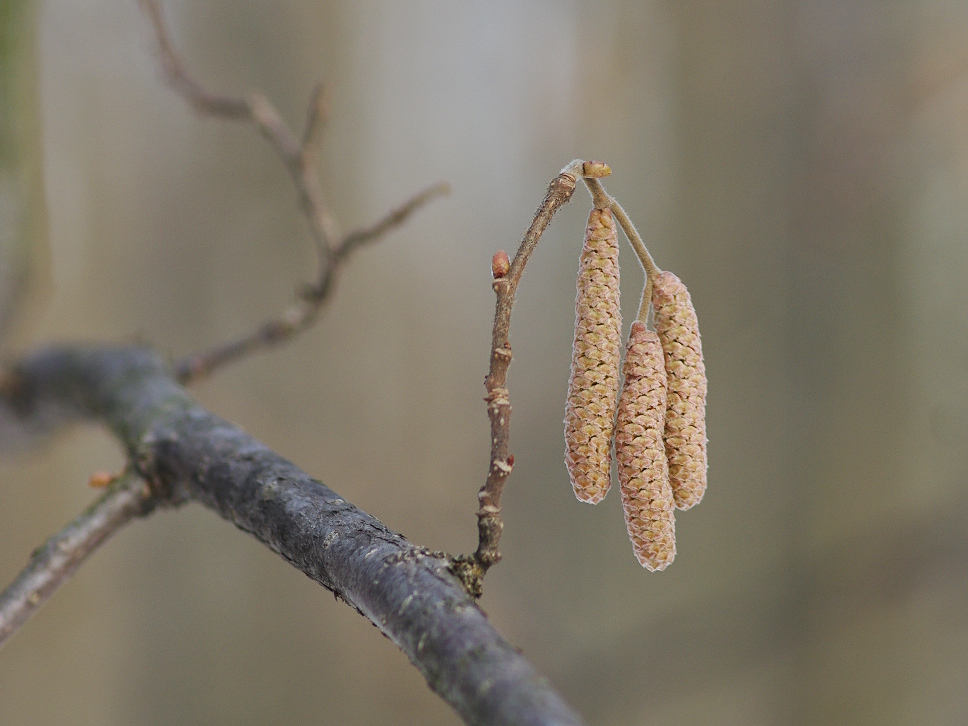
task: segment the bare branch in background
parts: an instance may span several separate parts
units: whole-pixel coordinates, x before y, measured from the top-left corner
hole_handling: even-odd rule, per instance
[[[323,84],[316,84],[307,112],[307,116],[302,141],[300,145],[301,151],[304,157],[303,162],[305,166],[311,168],[314,162],[319,140],[321,136],[321,130],[328,120],[329,112],[328,97]]]
[[[233,119],[246,120],[252,115],[247,101],[243,99],[209,93],[188,75],[175,51],[162,16],[160,6],[153,0],[138,0],[152,23],[158,43],[162,66],[167,83],[190,103],[199,113]]]
[[[175,364],[175,375],[180,382],[187,383],[209,374],[221,366],[287,341],[313,324],[332,291],[337,269],[355,250],[403,223],[410,215],[427,202],[449,192],[448,184],[438,184],[419,193],[370,228],[347,234],[332,255],[332,263],[326,268],[327,273],[316,285],[310,286],[296,302],[278,318],[268,321],[247,334],[184,357]]]
[[[293,180],[316,247],[319,269],[315,280],[304,288],[296,302],[279,317],[262,324],[254,331],[183,358],[175,366],[176,376],[183,384],[207,375],[216,368],[288,340],[311,326],[330,295],[340,268],[356,249],[379,238],[401,224],[424,204],[449,192],[448,184],[438,184],[420,192],[374,225],[339,237],[335,222],[324,201],[320,181],[314,167],[321,129],[327,118],[327,101],[322,85],[315,88],[308,108],[306,124],[301,140],[295,135],[269,100],[260,94],[237,97],[211,93],[190,76],[175,49],[156,0],[138,0],[153,26],[165,79],[170,87],[201,115],[252,122],[281,157]]]

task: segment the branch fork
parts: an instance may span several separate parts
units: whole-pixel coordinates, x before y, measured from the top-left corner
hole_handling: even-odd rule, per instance
[[[461,579],[469,593],[475,597],[481,597],[484,576],[490,567],[501,560],[498,543],[504,526],[501,516],[501,497],[505,483],[513,468],[514,458],[509,452],[511,406],[506,382],[512,354],[509,338],[510,322],[516,291],[525,267],[540,239],[556,212],[570,200],[580,179],[597,179],[612,172],[603,162],[575,160],[567,165],[551,182],[512,261],[508,265],[508,256],[502,249],[492,258],[492,284],[496,297],[489,370],[485,380],[487,411],[490,423],[491,450],[487,478],[478,495],[478,547],[473,554],[453,557],[450,570]]]
[[[449,185],[440,182],[418,193],[371,226],[339,236],[334,219],[323,200],[322,187],[314,167],[322,128],[328,115],[328,105],[324,88],[318,84],[314,90],[308,108],[304,130],[301,139],[296,136],[270,101],[258,92],[242,97],[234,97],[210,92],[191,77],[172,43],[157,0],[138,0],[153,26],[165,80],[169,86],[202,116],[252,122],[279,154],[293,181],[316,248],[318,269],[315,279],[301,290],[294,304],[278,317],[239,337],[184,357],[175,364],[176,378],[186,384],[208,375],[221,366],[282,343],[310,327],[329,298],[341,267],[356,250],[402,224],[417,210],[434,199],[449,193]]]

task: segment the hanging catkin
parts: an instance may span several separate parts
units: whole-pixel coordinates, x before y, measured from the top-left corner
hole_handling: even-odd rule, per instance
[[[666,379],[662,347],[657,334],[648,330],[642,321],[634,321],[631,328],[623,371],[624,381],[619,401],[615,437],[615,448],[619,469],[618,474],[627,528],[637,561],[650,571],[663,570],[672,562],[676,554],[674,504],[666,455],[662,439],[667,402]]]
[[[679,278],[669,272],[661,272],[653,281],[654,324],[663,349],[668,391],[664,438],[671,484],[676,505],[679,509],[687,509],[699,503],[705,491],[707,466],[706,445],[705,410],[707,383],[696,314],[687,290]]]
[[[610,457],[614,415],[617,397],[620,348],[620,330],[618,244],[616,227],[610,210],[594,208],[589,215],[580,262],[577,286],[575,338],[565,417],[566,464],[574,491],[579,500],[594,504],[602,500],[610,487]]]

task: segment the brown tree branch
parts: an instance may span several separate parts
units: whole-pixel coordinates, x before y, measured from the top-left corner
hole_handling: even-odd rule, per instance
[[[139,0],[140,5],[151,21],[159,48],[161,62],[166,81],[175,91],[181,95],[201,114],[233,119],[248,120],[251,115],[251,110],[246,99],[226,96],[210,93],[189,76],[175,51],[162,16],[160,7],[155,0]]]
[[[492,267],[496,302],[489,370],[485,380],[487,409],[490,423],[491,447],[490,461],[486,480],[479,492],[478,527],[479,541],[477,550],[471,555],[455,557],[450,567],[475,597],[481,596],[483,578],[489,568],[502,559],[498,547],[503,525],[500,502],[505,482],[513,469],[514,457],[509,454],[510,422],[511,409],[506,381],[512,355],[509,339],[510,322],[516,291],[525,267],[539,240],[556,212],[571,199],[580,177],[596,178],[610,173],[610,168],[600,162],[575,160],[565,167],[551,183],[507,271],[495,261]]]
[[[302,151],[304,167],[312,167],[315,160],[315,154],[318,149],[318,143],[321,136],[321,132],[328,119],[329,113],[328,97],[323,84],[316,84],[307,112],[307,117],[304,129],[304,133],[300,147]]]
[[[348,257],[359,248],[376,241],[388,232],[401,225],[415,212],[421,207],[436,198],[450,194],[450,184],[443,182],[432,186],[418,193],[398,207],[370,226],[346,234],[335,250],[335,258],[340,261]]]
[[[99,499],[58,533],[51,537],[31,555],[28,565],[0,595],[0,648],[33,615],[62,584],[66,583],[85,560],[98,546],[133,519],[148,513],[154,508],[151,492],[138,475],[128,471],[117,479]]]
[[[260,352],[287,341],[313,324],[333,291],[337,269],[355,250],[400,225],[424,204],[449,192],[449,185],[442,183],[423,190],[371,227],[347,235],[332,254],[333,263],[325,269],[329,273],[315,284],[308,287],[297,301],[279,317],[266,322],[256,329],[241,336],[184,357],[175,363],[175,376],[181,383],[188,383],[208,375],[214,370],[256,352]]]
[[[315,280],[305,287],[298,300],[278,317],[262,324],[254,331],[183,358],[175,366],[177,380],[186,383],[209,374],[216,368],[286,341],[308,328],[315,322],[335,283],[339,269],[356,249],[379,238],[401,224],[423,205],[449,191],[447,184],[438,184],[417,194],[404,204],[373,225],[340,237],[334,220],[323,200],[322,187],[314,167],[320,132],[327,116],[326,97],[321,85],[314,89],[302,138],[297,138],[270,101],[261,94],[233,97],[209,92],[189,75],[171,40],[157,0],[138,0],[152,25],[165,78],[169,86],[201,115],[252,122],[278,153],[290,174],[298,194],[301,208],[308,221],[318,258],[318,272]]]

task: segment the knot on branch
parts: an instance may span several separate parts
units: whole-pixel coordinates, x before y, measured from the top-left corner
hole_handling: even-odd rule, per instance
[[[460,582],[467,593],[475,599],[479,599],[483,592],[483,579],[487,569],[477,558],[476,553],[472,555],[460,555],[452,558],[447,568]]]

